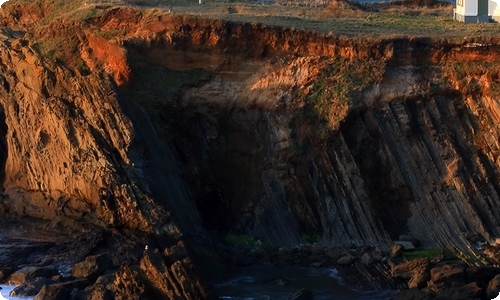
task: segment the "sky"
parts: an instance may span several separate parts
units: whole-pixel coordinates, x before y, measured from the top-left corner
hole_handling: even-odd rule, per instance
[[[8,1],[9,0],[0,0],[0,5]]]

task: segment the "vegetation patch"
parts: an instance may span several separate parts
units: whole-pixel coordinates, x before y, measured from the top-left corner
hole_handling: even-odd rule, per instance
[[[311,91],[305,98],[305,103],[301,113],[303,117],[312,118],[317,117],[325,122],[329,129],[333,130],[337,129],[340,123],[347,114],[351,106],[359,103],[363,98],[363,93],[368,87],[381,81],[385,72],[385,61],[369,59],[348,59],[340,57],[326,61],[316,81],[315,87]]]
[[[402,254],[407,260],[411,260],[423,258],[427,258],[431,260],[438,257],[444,253],[444,250],[439,248],[432,248],[428,249],[421,249],[410,251],[406,251]]]
[[[444,67],[444,74],[453,81],[457,83],[460,88],[461,92],[468,94],[474,93],[481,89],[485,95],[488,95],[495,99],[500,99],[500,62],[496,61],[474,60],[467,60],[463,61],[448,62]],[[480,84],[481,78],[485,86],[483,88]]]

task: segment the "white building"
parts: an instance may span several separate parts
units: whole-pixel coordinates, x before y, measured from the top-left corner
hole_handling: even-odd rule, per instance
[[[500,22],[500,0],[456,0],[456,6],[454,10],[454,19],[460,21],[468,23],[480,23],[493,21]]]

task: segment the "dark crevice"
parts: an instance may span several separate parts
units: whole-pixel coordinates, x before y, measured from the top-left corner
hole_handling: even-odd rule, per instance
[[[4,108],[1,104],[0,106],[0,180],[2,184],[2,190],[3,188],[3,183],[5,179],[5,168],[7,157],[8,152],[6,138],[7,130],[8,128],[6,122],[6,117],[5,113]]]

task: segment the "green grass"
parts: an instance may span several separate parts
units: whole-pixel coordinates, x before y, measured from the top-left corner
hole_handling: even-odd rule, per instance
[[[411,260],[423,258],[433,259],[439,256],[443,251],[443,249],[433,248],[429,249],[420,249],[412,251],[406,251],[402,254],[407,260]]]

